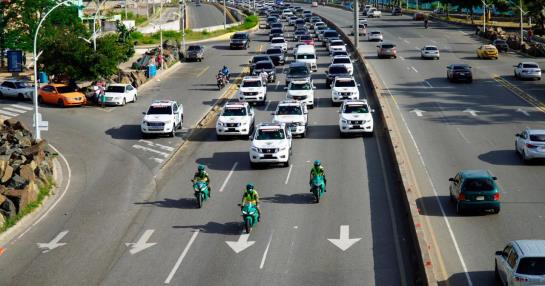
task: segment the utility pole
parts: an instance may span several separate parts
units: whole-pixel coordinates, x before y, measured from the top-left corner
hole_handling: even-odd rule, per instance
[[[185,44],[186,46],[185,39],[185,11],[186,7],[185,4],[185,0],[181,0],[179,1],[180,7],[180,28],[182,39],[182,53],[186,54],[185,53],[185,48],[186,50]]]
[[[486,31],[486,6],[487,6],[485,1],[483,0],[482,0],[483,6],[483,33],[487,32]]]
[[[125,3],[124,4],[125,20],[128,20],[128,12],[127,9],[128,11],[127,3],[128,5],[128,0],[124,0]]]
[[[357,49],[359,45],[359,10],[358,12],[359,8],[358,9],[359,0],[354,0],[353,8],[354,16],[354,25],[353,23],[354,31],[354,47]]]
[[[223,4],[224,8],[223,6],[224,22],[224,29],[226,29],[227,20],[226,11],[227,7],[226,9],[226,2],[227,1],[223,0]]]
[[[522,0],[519,0],[519,2],[520,8],[519,6],[520,12],[520,40],[521,50],[524,43],[523,30],[523,13],[522,4]]]
[[[164,68],[164,64],[165,62],[163,54],[163,39],[162,26],[162,22],[163,4],[163,0],[160,0],[160,11],[159,20],[160,38],[160,47],[161,65],[161,70],[165,69]]]

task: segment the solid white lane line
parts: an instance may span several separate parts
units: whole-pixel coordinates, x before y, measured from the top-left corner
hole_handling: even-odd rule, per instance
[[[410,44],[410,42],[408,40],[404,39],[403,40],[406,44]]]
[[[238,164],[238,161],[234,163],[233,166],[228,174],[221,187],[219,190],[219,192],[223,192],[223,191],[227,184],[234,171]]]
[[[166,158],[171,154],[164,152],[147,147],[135,144],[132,147],[136,149],[152,152],[163,156]]]
[[[272,231],[270,236],[265,250],[261,261],[260,268],[261,270],[264,266],[265,262],[269,249],[272,239],[273,234]]]
[[[159,158],[153,157],[151,159],[158,163],[163,163],[164,161],[164,160]]]
[[[394,207],[392,202],[391,193],[391,189],[388,183],[386,176],[383,176],[383,180],[386,191],[386,196],[390,217],[393,235],[395,243],[394,242],[399,273],[401,278],[401,282],[402,286],[407,286],[406,271],[405,266],[402,259],[402,255],[400,243],[400,237],[398,231],[398,226],[397,222],[395,218],[396,217],[393,209]],[[387,174],[386,168],[384,162],[383,151],[381,145],[379,141],[378,136],[374,136],[377,144],[379,159],[380,157],[380,164],[383,174]]]
[[[9,111],[15,112],[21,114],[27,112],[27,110],[23,110],[9,107],[5,107],[2,109]]]
[[[470,144],[470,142],[467,138],[458,127],[456,129],[459,134],[464,140],[466,143]]]
[[[418,73],[418,72],[415,67],[411,66],[411,69],[416,72]]]
[[[168,276],[164,282],[165,284],[169,284],[173,277],[176,272],[180,266],[183,260],[187,254],[191,246],[199,233],[200,229],[197,229],[193,234],[191,238],[183,251],[172,269]]]
[[[466,264],[455,236],[443,206],[441,203],[437,190],[429,172],[428,166],[426,165],[421,151],[420,150],[404,116],[396,100],[394,100],[395,105],[399,113],[403,123],[416,150],[419,158],[420,163],[424,166],[424,169],[428,182],[432,189],[433,195],[435,196],[436,204],[439,206],[441,214],[453,243],[453,244],[465,275],[468,286],[473,286],[473,283],[469,274]],[[394,98],[391,92],[383,80],[383,83],[391,97]]]
[[[29,111],[33,110],[33,108],[29,106],[25,106],[16,104],[12,104],[11,106],[21,109],[23,109]]]
[[[285,182],[285,184],[289,184],[288,183],[292,169],[293,165],[290,165],[287,176]]]
[[[11,117],[20,115],[18,113],[14,113],[0,109],[0,114],[6,115]]]

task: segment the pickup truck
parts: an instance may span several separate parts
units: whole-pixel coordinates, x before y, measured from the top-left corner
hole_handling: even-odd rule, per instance
[[[372,8],[367,11],[367,17],[370,18],[380,18],[381,16],[381,11],[375,8]]]

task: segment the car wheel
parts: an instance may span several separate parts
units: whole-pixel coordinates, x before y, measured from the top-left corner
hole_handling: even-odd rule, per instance
[[[38,102],[39,104],[43,104],[44,102],[42,96],[38,96]]]
[[[133,99],[133,103],[136,103],[137,99],[137,94],[135,94]]]
[[[216,138],[218,141],[222,141],[226,138],[225,137],[219,134],[216,134]]]
[[[514,72],[514,78],[517,79],[518,79],[518,76],[516,72]]]
[[[526,154],[526,151],[523,151],[522,154],[522,159],[524,163],[525,164],[529,164],[530,160],[528,158]]]
[[[289,167],[290,165],[291,156],[288,156],[288,160],[283,164],[283,167]]]
[[[2,92],[0,92],[0,98],[3,98],[4,96]]]
[[[497,263],[498,262],[495,262],[494,275],[496,281],[499,282],[501,283],[499,284],[503,284],[500,277],[498,268]]]
[[[25,99],[23,94],[19,93],[17,97],[19,101],[20,100],[24,100]]]
[[[309,106],[310,109],[314,109],[314,103]]]
[[[258,168],[258,164],[254,162],[250,161],[250,167],[253,169],[257,169]]]
[[[145,139],[149,138],[149,134],[142,132],[141,131],[141,136],[144,140]]]
[[[170,137],[175,137],[176,135],[176,124],[173,124],[172,130],[169,134]]]
[[[497,207],[493,209],[493,214],[498,214],[500,211],[500,207]]]
[[[473,79],[467,79],[469,80],[466,82],[471,83],[473,82]]]
[[[463,209],[462,209],[460,204],[458,201],[456,204],[456,213],[461,216],[463,215]]]
[[[126,98],[124,98],[123,97],[122,106],[126,105]]]
[[[64,101],[61,99],[60,98],[57,102],[57,105],[60,107],[64,107]]]

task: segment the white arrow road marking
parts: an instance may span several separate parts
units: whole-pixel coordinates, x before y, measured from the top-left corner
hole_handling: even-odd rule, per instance
[[[158,243],[149,243],[147,242],[153,233],[155,231],[152,229],[147,229],[138,240],[136,243],[125,243],[127,247],[131,247],[130,252],[131,254],[135,254],[157,244]]]
[[[193,234],[185,248],[172,269],[168,276],[164,282],[165,284],[169,284],[171,281],[174,275],[180,266],[183,260],[187,254],[192,244],[196,238],[200,230],[197,229]]]
[[[43,249],[42,253],[46,253],[52,250],[62,246],[66,245],[66,243],[59,243],[59,241],[70,231],[66,230],[61,232],[58,235],[48,243],[37,243],[38,247],[42,249]]]
[[[516,112],[519,112],[523,114],[528,117],[530,117],[530,114],[526,111],[520,108],[516,110],[518,111]]]
[[[423,113],[426,112],[418,109],[414,109],[411,111],[409,111],[414,113],[419,117],[423,116]]]
[[[256,241],[248,241],[249,235],[248,233],[245,233],[241,234],[238,240],[239,241],[226,241],[227,245],[233,249],[237,254],[249,247],[253,245]]]
[[[230,178],[234,172],[238,164],[238,162],[235,162],[232,167],[225,180],[219,190],[219,192],[223,192]]]
[[[476,111],[471,109],[467,109],[462,112],[469,113],[473,116],[477,116],[477,112],[478,112],[480,111]]]
[[[349,248],[355,243],[362,239],[360,238],[354,238],[350,239],[349,236],[349,225],[341,225],[340,228],[340,235],[339,239],[328,239],[328,240],[343,251],[345,251]]]

